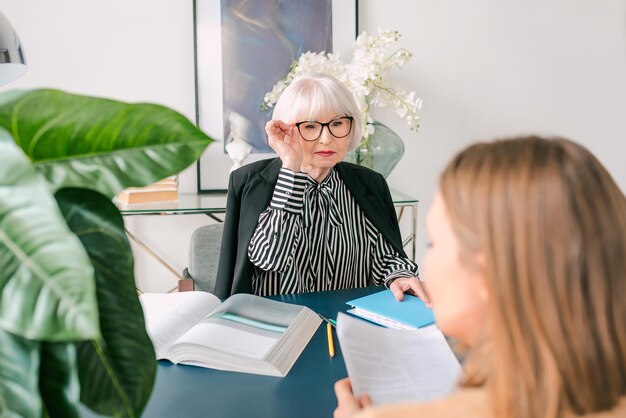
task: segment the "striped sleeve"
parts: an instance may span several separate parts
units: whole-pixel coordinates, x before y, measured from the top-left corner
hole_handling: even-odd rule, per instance
[[[302,208],[307,175],[303,173],[296,173],[285,168],[281,168],[270,205],[259,217],[257,227],[251,239],[248,249],[248,255],[250,260],[254,265],[263,270],[284,272],[290,265],[302,232],[301,223]]]
[[[383,284],[386,286],[394,279],[405,277],[418,277],[418,268],[417,264],[406,257],[400,256],[391,246],[381,234],[378,234],[378,238],[374,250],[372,266],[372,279],[375,284]]]
[[[285,168],[281,168],[270,204],[271,209],[285,210],[285,211],[301,215],[305,190],[307,182],[307,176],[305,173],[295,172]]]

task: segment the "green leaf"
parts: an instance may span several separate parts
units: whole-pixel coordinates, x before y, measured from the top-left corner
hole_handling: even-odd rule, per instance
[[[145,329],[145,325],[134,282],[133,261],[130,245],[125,234],[122,218],[115,206],[104,196],[90,190],[70,188],[60,190],[55,196],[68,224],[84,245],[95,268],[96,275],[98,303],[100,307],[100,325],[103,339],[78,343],[78,358],[81,387],[81,402],[100,414],[120,416],[139,416],[149,398],[156,370],[155,353]]]
[[[38,388],[38,373],[40,354],[40,347],[38,343],[23,338],[4,331],[0,329],[0,417],[7,418],[40,418],[42,411]]]
[[[43,179],[32,168],[28,160],[4,130],[0,129],[0,208],[0,328],[26,338],[37,340],[61,341],[96,338],[99,334],[98,319],[93,268],[81,244],[68,228]]]
[[[46,414],[52,418],[78,418],[79,416],[77,405],[79,401],[80,391],[78,376],[76,369],[76,348],[73,343],[43,343],[41,351],[41,362],[39,376],[39,387]]]
[[[16,142],[35,164],[36,169],[44,175],[54,190],[64,187],[82,187],[97,190],[110,198],[128,186],[143,186],[179,172],[198,159],[205,148],[212,140],[179,113],[162,106],[151,104],[129,104],[112,100],[75,95],[55,90],[43,89],[38,90],[4,93],[0,95],[0,125],[11,132]]]

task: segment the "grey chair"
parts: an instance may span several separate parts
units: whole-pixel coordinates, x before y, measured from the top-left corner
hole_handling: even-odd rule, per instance
[[[214,291],[219,260],[219,256],[223,231],[223,223],[201,226],[192,233],[189,253],[188,266],[183,272],[183,277],[193,280],[193,289],[210,292]]]

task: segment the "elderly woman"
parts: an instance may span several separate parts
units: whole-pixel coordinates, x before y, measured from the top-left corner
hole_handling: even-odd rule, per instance
[[[272,120],[265,126],[269,143],[279,157],[252,163],[234,171],[230,176],[226,218],[215,292],[221,299],[235,293],[249,293],[267,295],[330,290],[385,284],[401,300],[405,291],[415,294],[428,301],[419,281],[417,265],[407,257],[402,247],[401,238],[389,189],[383,177],[372,170],[342,161],[347,152],[357,145],[361,136],[361,115],[351,93],[342,83],[330,76],[318,75],[297,78],[285,90],[276,104]]]

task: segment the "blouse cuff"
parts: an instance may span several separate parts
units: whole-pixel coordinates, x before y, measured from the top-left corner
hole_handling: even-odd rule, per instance
[[[418,277],[417,273],[412,272],[408,270],[402,269],[398,269],[389,274],[384,280],[384,286],[388,288],[391,283],[396,279],[401,278]]]
[[[297,214],[301,214],[303,205],[304,193],[307,183],[307,174],[299,172],[295,172],[285,168],[281,168],[279,174],[270,205],[271,208],[285,211]]]

